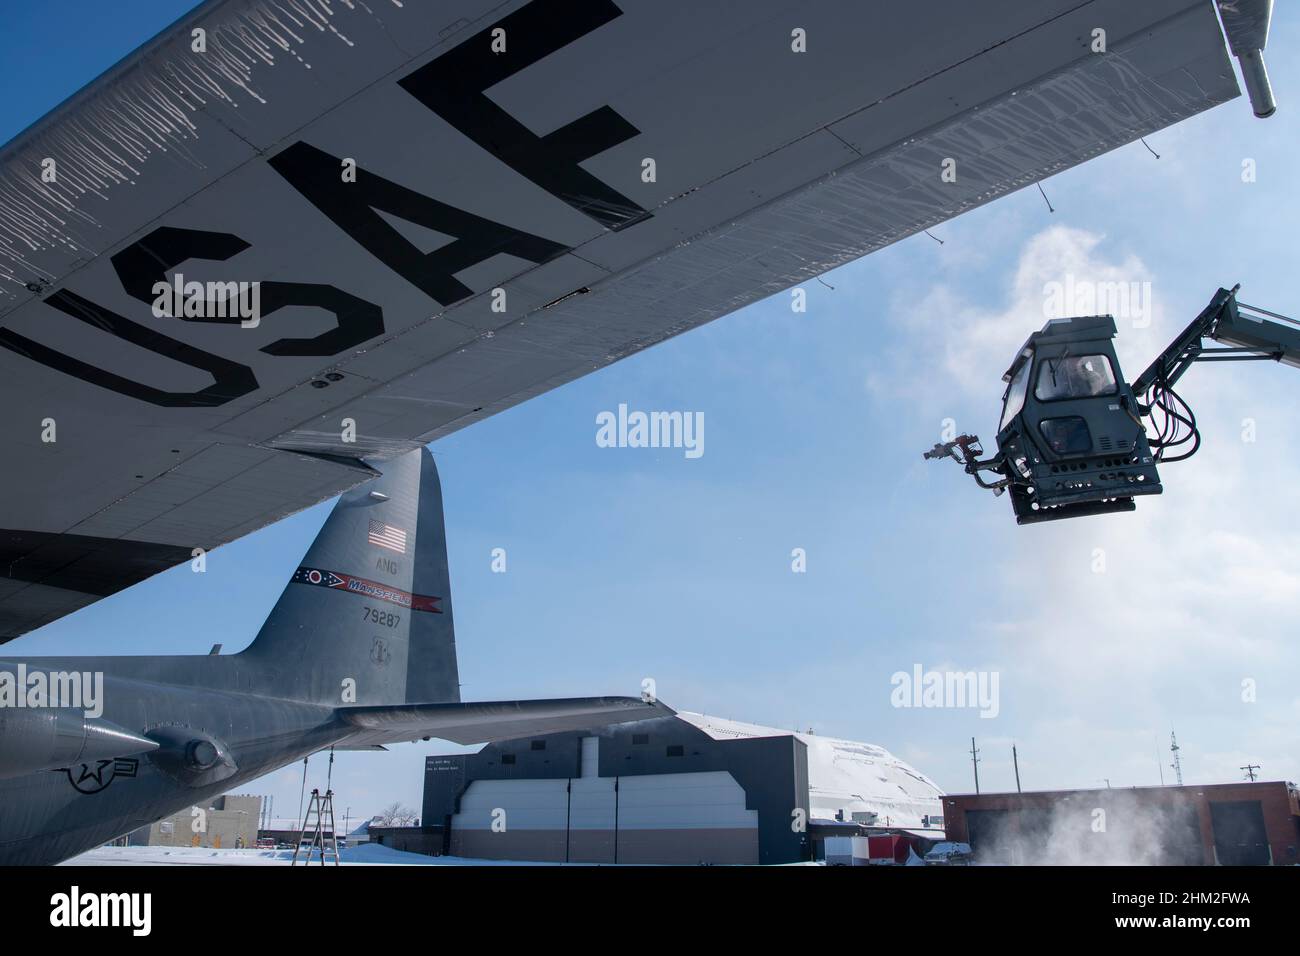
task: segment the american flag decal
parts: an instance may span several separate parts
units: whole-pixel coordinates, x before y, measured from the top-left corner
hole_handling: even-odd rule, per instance
[[[369,520],[368,543],[385,548],[401,554],[406,554],[406,532],[393,526],[373,520]]]

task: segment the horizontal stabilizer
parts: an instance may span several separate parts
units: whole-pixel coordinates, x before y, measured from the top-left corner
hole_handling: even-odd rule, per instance
[[[431,737],[467,744],[601,727],[611,724],[669,716],[675,712],[663,704],[630,697],[579,698],[461,703],[387,705],[344,708],[337,711],[341,719],[358,729],[344,741],[348,747],[409,741]]]

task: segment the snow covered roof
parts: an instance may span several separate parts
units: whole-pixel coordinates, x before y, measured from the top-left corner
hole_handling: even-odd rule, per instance
[[[365,819],[357,826],[352,829],[348,835],[356,837],[368,836],[369,829],[372,825],[381,826],[382,816],[376,816]]]
[[[814,820],[834,820],[838,811],[846,823],[854,821],[854,814],[875,814],[874,820],[864,816],[857,819],[879,826],[934,829],[926,826],[923,817],[942,817],[942,791],[931,779],[879,746],[805,733],[801,733],[679,710],[679,718],[697,727],[716,740],[782,736],[794,736],[807,746],[810,805],[810,818]]]

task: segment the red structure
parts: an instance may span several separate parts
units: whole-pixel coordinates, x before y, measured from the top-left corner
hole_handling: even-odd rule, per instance
[[[915,839],[903,834],[890,834],[868,836],[868,847],[870,863],[887,863],[904,864],[908,858],[909,848],[915,844]]]
[[[943,798],[947,839],[971,844],[977,862],[1010,864],[1139,863],[1195,865],[1293,865],[1300,861],[1300,797],[1295,784],[1276,781],[1195,786],[949,795]]]

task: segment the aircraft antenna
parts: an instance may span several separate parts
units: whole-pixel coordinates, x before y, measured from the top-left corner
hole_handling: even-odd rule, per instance
[[[1036,184],[1049,210],[1049,212],[1054,213],[1055,211],[1050,202],[1040,182]]]

